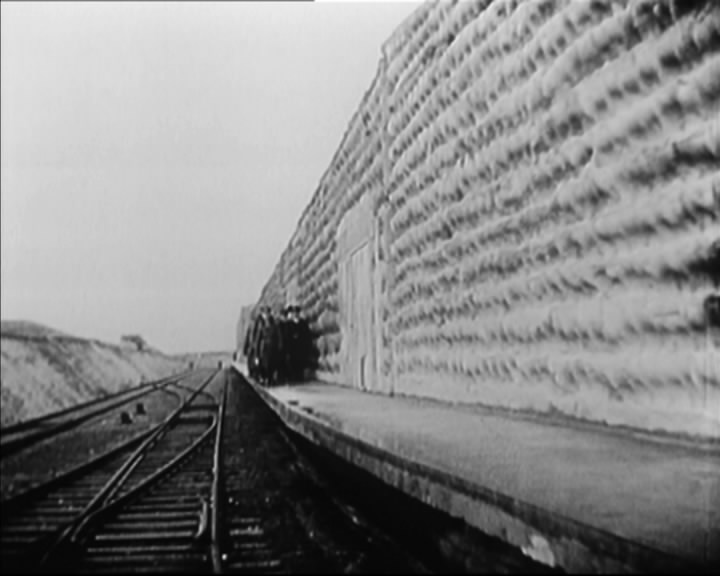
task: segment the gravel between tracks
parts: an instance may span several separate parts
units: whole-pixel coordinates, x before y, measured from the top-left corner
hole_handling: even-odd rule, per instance
[[[3,499],[36,484],[49,480],[59,474],[71,469],[151,428],[162,421],[179,406],[180,397],[185,397],[189,392],[172,387],[168,389],[175,391],[174,395],[164,391],[156,391],[130,404],[116,409],[98,418],[66,432],[55,438],[49,438],[29,448],[0,460],[0,493]],[[194,374],[183,380],[183,386],[196,387],[210,372],[206,370]],[[128,424],[120,424],[120,414],[123,410],[131,414],[132,422]],[[139,402],[143,403],[146,415],[135,414],[135,405]]]

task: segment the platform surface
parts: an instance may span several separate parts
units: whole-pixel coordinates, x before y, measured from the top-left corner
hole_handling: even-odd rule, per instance
[[[372,394],[341,386],[317,382],[300,385],[268,388],[267,392],[291,410],[320,421],[334,429],[407,460],[426,465],[545,510],[676,556],[713,564],[720,562],[720,452],[712,447],[699,450],[680,444],[666,443],[581,425],[553,424],[530,417],[494,412],[488,409],[443,404],[429,400]]]

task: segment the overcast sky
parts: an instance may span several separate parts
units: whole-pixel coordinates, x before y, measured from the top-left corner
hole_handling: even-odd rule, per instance
[[[1,26],[1,317],[30,320],[78,335],[116,342],[123,333],[141,333],[154,345],[168,352],[232,349],[239,307],[257,299],[374,75],[383,41],[418,4],[408,2],[316,3],[15,3],[2,3]]]

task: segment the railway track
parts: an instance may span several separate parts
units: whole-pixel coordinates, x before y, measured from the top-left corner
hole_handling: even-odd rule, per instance
[[[51,567],[58,550],[62,550],[78,529],[83,527],[93,513],[124,497],[172,460],[176,452],[188,448],[197,435],[199,425],[208,428],[207,414],[203,420],[193,414],[194,402],[218,372],[212,372],[199,387],[188,395],[179,407],[161,423],[97,457],[61,475],[2,502],[2,524],[0,528],[0,557],[2,561],[2,571],[35,571]]]
[[[307,572],[354,573],[373,572],[428,572],[427,568],[410,553],[346,502],[338,499],[322,475],[296,448],[279,419],[242,377],[237,377],[229,391],[228,414],[225,420],[221,446],[222,474],[220,500],[223,504],[218,513],[218,540],[222,571],[232,573],[284,573]]]
[[[91,459],[117,445],[155,426],[166,418],[194,389],[202,376],[211,373],[207,368],[190,374],[170,377],[149,389],[141,398],[125,403],[68,429],[64,428],[53,435],[49,435],[42,440],[12,454],[5,454],[0,457],[0,491],[4,500],[39,482],[45,482]]]
[[[141,438],[134,439],[109,452],[46,483],[29,490],[2,503],[2,524],[0,528],[0,558],[2,562],[2,571],[12,572],[29,565],[30,561],[36,559],[51,542],[53,536],[64,527],[69,524],[88,507],[92,500],[112,478],[142,439],[149,434],[143,434]]]
[[[117,409],[131,404],[154,392],[180,380],[188,375],[188,371],[158,380],[140,384],[130,388],[75,406],[11,426],[3,428],[0,443],[0,458],[5,458],[49,438],[55,437],[64,432],[75,428]]]
[[[73,540],[72,547],[79,558],[73,567],[74,572],[124,572],[145,570],[212,572],[211,540],[212,536],[212,500],[214,439],[212,434],[218,424],[214,421],[209,430],[195,430],[201,437],[185,453],[186,462],[183,456],[130,491],[90,519],[85,529]]]
[[[399,496],[377,479],[365,478],[348,464],[339,464],[318,448],[306,446],[285,429],[280,420],[245,379],[232,370],[200,370],[186,380],[169,384],[161,392],[175,395],[179,405],[163,421],[50,480],[2,502],[2,523],[0,531],[0,572],[126,573],[131,572],[252,573],[325,572],[406,572],[455,571],[473,567],[489,572],[546,571],[518,551],[482,535],[468,535],[467,528],[410,498]]]
[[[3,571],[71,571],[75,573],[152,572],[228,572],[361,571],[393,568],[416,571],[419,565],[332,500],[304,469],[275,416],[245,381],[230,371],[214,372],[164,423],[123,446],[49,484],[38,487],[4,506],[0,550]]]

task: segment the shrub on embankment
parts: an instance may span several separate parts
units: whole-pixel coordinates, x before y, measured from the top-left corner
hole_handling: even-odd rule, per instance
[[[155,351],[139,351],[133,347],[117,345],[70,336],[35,324],[3,322],[0,337],[0,390],[2,405],[0,412],[0,424],[4,426],[77,404],[107,393],[111,393],[144,380],[149,381],[181,370],[184,366],[183,361]]]
[[[383,388],[397,393],[568,416],[615,425],[720,437],[720,339],[706,302],[717,295],[720,197],[720,3],[715,1],[627,0],[479,0],[424,3],[386,42],[379,69],[281,259],[265,287],[258,304],[279,305],[291,291],[315,324],[323,370],[342,370],[344,329],[339,292],[336,235],[340,221],[363,194],[372,196],[379,240],[375,258],[382,315],[374,336],[381,340]]]

